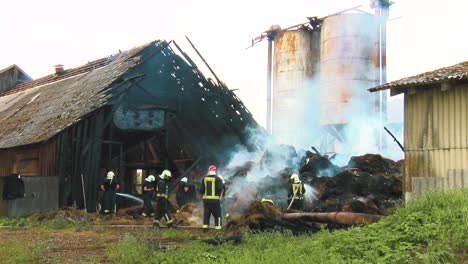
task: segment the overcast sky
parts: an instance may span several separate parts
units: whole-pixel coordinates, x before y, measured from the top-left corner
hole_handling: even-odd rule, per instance
[[[285,27],[307,21],[308,16],[323,16],[362,4],[362,9],[371,12],[368,0],[291,0],[287,1],[265,0],[250,1],[244,0],[231,1],[211,0],[134,0],[130,1],[104,0],[59,1],[53,0],[0,0],[0,69],[16,63],[34,79],[52,73],[53,65],[64,64],[66,68],[76,67],[90,61],[158,39],[175,40],[193,57],[195,56],[186,43],[184,35],[189,36],[220,78],[232,89],[238,89],[237,93],[254,115],[260,124],[265,125],[266,101],[266,41],[248,49],[251,39],[275,24]],[[389,81],[468,60],[467,14],[468,1],[460,0],[430,1],[424,0],[395,0],[395,4],[391,6],[388,25],[387,46],[388,77]]]

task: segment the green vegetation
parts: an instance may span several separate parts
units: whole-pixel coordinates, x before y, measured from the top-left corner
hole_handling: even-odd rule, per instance
[[[54,229],[59,229],[76,228],[82,230],[87,230],[92,228],[92,220],[86,217],[82,217],[76,218],[58,214],[50,219],[41,219],[19,218],[0,218],[0,226],[26,227],[33,228]]]
[[[161,233],[161,236],[164,238],[176,239],[185,240],[189,240],[200,239],[201,237],[201,236],[191,233],[183,231],[185,230],[172,229],[168,229]]]
[[[121,239],[108,248],[107,254],[109,259],[116,260],[117,262],[128,263],[148,263],[143,261],[147,259],[153,259],[156,252],[160,251],[160,249],[153,246],[143,237],[139,238],[133,235],[125,234],[122,239]]]
[[[219,246],[214,246],[199,242],[188,243],[181,246],[164,246],[159,242],[128,235],[108,248],[108,259],[121,263],[211,263],[215,261],[221,263],[383,263],[463,263],[468,256],[468,189],[446,191],[441,190],[431,192],[403,208],[397,209],[394,214],[379,222],[371,225],[332,232],[324,231],[314,235],[295,236],[277,233],[245,234],[241,245],[226,244]],[[175,231],[167,236],[178,236]]]
[[[18,240],[17,238],[13,238],[8,240],[0,240],[0,263],[6,263],[4,264],[13,263],[43,263],[43,256],[47,255],[47,247],[43,243],[35,241],[30,241],[27,243],[22,240]]]

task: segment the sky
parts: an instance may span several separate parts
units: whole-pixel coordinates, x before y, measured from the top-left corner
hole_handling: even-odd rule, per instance
[[[266,124],[266,63],[267,45],[266,40],[246,50],[252,39],[275,24],[285,27],[307,21],[306,17],[315,16],[321,17],[362,4],[361,10],[372,12],[368,0],[291,0],[287,1],[265,0],[250,1],[244,0],[231,1],[213,0],[173,0],[169,1],[151,0],[113,1],[105,0],[58,1],[54,0],[0,0],[0,70],[15,63],[32,77],[36,78],[53,73],[53,65],[62,64],[67,68],[77,67],[90,61],[158,39],[175,40],[192,57],[196,56],[185,39],[185,34],[189,37],[217,74],[239,96],[261,125]],[[395,0],[390,9],[387,37],[387,67],[389,81],[451,65],[468,60],[468,36],[466,28],[468,24],[468,2],[463,0],[428,1],[424,0]]]

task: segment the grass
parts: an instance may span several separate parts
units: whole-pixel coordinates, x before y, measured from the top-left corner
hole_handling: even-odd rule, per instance
[[[161,236],[164,238],[176,239],[185,240],[191,240],[200,239],[201,237],[202,236],[193,233],[187,232],[183,231],[185,230],[172,229],[168,229],[163,232],[162,232]]]
[[[0,263],[6,263],[4,264],[15,263],[44,263],[44,256],[47,256],[48,248],[46,242],[36,241],[30,241],[26,242],[15,238],[3,241],[0,241]]]
[[[337,231],[331,233],[324,230],[314,235],[307,235],[295,236],[277,233],[245,234],[241,245],[226,244],[219,246],[214,246],[199,242],[188,243],[182,246],[164,246],[157,242],[128,235],[110,247],[107,252],[109,259],[119,263],[285,263],[293,262],[300,263],[463,263],[468,253],[468,189],[447,191],[441,190],[431,192],[403,208],[398,208],[394,214],[372,225]],[[167,236],[184,236],[174,231]]]
[[[87,230],[92,229],[92,221],[85,217],[77,218],[68,217],[63,215],[58,215],[51,219],[38,220],[34,220],[27,218],[0,218],[0,226],[28,227],[30,228],[57,229],[63,229],[74,228],[82,230]]]

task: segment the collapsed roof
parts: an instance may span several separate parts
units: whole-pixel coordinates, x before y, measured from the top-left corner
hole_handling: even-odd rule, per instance
[[[203,144],[210,144],[214,146],[212,152],[220,151],[227,146],[233,147],[237,144],[249,144],[247,128],[258,128],[258,125],[250,113],[240,100],[224,83],[206,78],[193,61],[179,47],[175,42],[154,41],[142,46],[92,62],[77,68],[66,70],[62,73],[49,75],[30,82],[21,84],[0,95],[0,148],[10,148],[42,142],[50,139],[65,129],[85,118],[99,108],[110,106],[116,111],[138,110],[161,109],[173,113],[175,117],[169,130],[192,145],[192,150],[199,154],[203,154]]]

